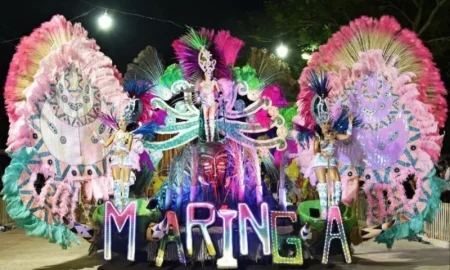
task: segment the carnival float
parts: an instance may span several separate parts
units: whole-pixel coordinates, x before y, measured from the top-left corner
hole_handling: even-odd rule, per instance
[[[58,14],[22,39],[11,62],[4,93],[7,112],[10,121],[8,151],[12,160],[2,180],[8,213],[28,235],[43,237],[65,249],[83,239],[91,243],[90,254],[102,249],[108,261],[114,251],[134,261],[136,253],[142,253],[159,267],[167,261],[178,261],[182,264],[211,261],[219,268],[237,268],[240,260],[302,265],[305,259],[319,258],[325,265],[331,253],[342,253],[347,263],[351,263],[352,246],[372,239],[391,248],[396,239],[412,239],[423,230],[424,222],[431,222],[440,205],[441,180],[435,176],[434,163],[439,158],[443,137],[439,132],[447,117],[446,91],[430,52],[413,32],[403,28],[391,17],[356,19],[336,33],[314,54],[298,80],[299,92],[296,104],[290,103],[284,97],[283,87],[295,84],[288,66],[266,50],[252,48],[246,64],[237,67],[236,61],[244,42],[225,31],[187,29],[187,33],[172,43],[177,62],[166,67],[153,47],[146,47],[128,67],[124,77],[80,24],[73,24]],[[355,209],[358,196],[365,196],[367,204],[367,228],[359,227]],[[410,175],[417,179],[414,198],[406,198],[403,184]],[[35,185],[38,180],[44,183],[40,188]]]

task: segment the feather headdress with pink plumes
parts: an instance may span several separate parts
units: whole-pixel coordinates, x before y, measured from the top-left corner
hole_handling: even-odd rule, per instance
[[[8,117],[13,121],[17,119],[18,115],[16,111],[17,103],[25,99],[25,91],[33,82],[36,74],[40,66],[40,61],[48,55],[49,55],[53,48],[58,47],[63,44],[78,37],[87,38],[87,31],[81,27],[79,23],[73,25],[62,16],[56,15],[49,21],[44,23],[33,31],[31,35],[22,38],[19,44],[11,62],[6,82],[4,94]],[[92,45],[96,46],[94,42]]]
[[[220,31],[216,33],[212,30],[208,30],[203,27],[199,32],[191,28],[187,34],[176,40],[172,43],[177,59],[182,67],[185,78],[188,80],[202,76],[202,70],[199,64],[199,55],[202,49],[203,48],[211,53],[212,57],[216,62],[216,63],[213,75],[216,79],[226,78],[231,80],[232,74],[232,68],[236,60],[238,54],[244,43],[237,38],[231,36],[229,31]]]
[[[28,222],[17,222],[29,235],[42,236],[65,247],[76,237],[60,223],[62,217],[74,218],[74,212],[77,205],[79,183],[82,181],[87,190],[92,190],[93,185],[107,187],[109,179],[107,167],[100,164],[106,161],[106,155],[92,137],[93,129],[106,136],[106,132],[97,120],[96,112],[106,110],[119,112],[129,99],[121,86],[122,77],[108,57],[101,53],[95,41],[87,38],[87,32],[78,24],[73,25],[62,16],[57,15],[33,31],[31,35],[23,38],[19,44],[10,66],[4,94],[10,125],[7,151],[15,153],[33,152],[33,163],[21,165],[32,178],[13,179],[17,194],[8,193],[7,197],[16,196],[17,203],[8,205],[9,210],[21,219]],[[38,195],[33,184],[38,173],[47,177],[46,185]],[[101,192],[96,192],[96,199],[109,197],[106,188]],[[26,190],[27,196],[16,195]],[[80,141],[72,140],[74,133]],[[20,184],[23,179],[29,186]],[[32,207],[39,211],[29,211]],[[67,142],[70,147],[64,146]],[[86,193],[82,195],[91,196]]]
[[[410,72],[416,75],[412,82],[418,84],[419,96],[419,100],[427,104],[438,123],[439,128],[444,127],[447,116],[447,103],[445,97],[447,92],[444,85],[431,53],[415,33],[407,29],[403,29],[399,23],[392,17],[388,16],[384,16],[379,19],[370,18],[365,16],[351,22],[348,26],[345,26],[331,37],[325,45],[320,46],[319,51],[313,54],[311,59],[308,63],[309,67],[322,69],[328,72],[334,72],[338,73],[343,67],[350,68],[359,60],[359,53],[371,50],[381,50],[384,60],[388,63],[395,64],[395,68],[402,73],[406,73]],[[333,86],[337,91],[336,86]]]

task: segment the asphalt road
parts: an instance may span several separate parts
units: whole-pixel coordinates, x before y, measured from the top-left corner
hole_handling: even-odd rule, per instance
[[[95,269],[108,270],[125,269],[129,270],[148,269],[216,269],[212,264],[189,266],[165,265],[161,268],[157,268],[149,263],[141,263],[133,264],[123,259],[117,257],[108,262],[104,262],[102,253],[90,257],[86,256],[89,244],[81,240],[80,245],[71,247],[67,250],[63,250],[57,245],[48,243],[45,239],[28,237],[19,228],[0,234],[0,270],[7,270],[84,270]],[[246,265],[240,264],[240,269],[258,270],[273,269],[332,269],[336,270],[345,269],[378,269],[382,270],[401,269],[411,269],[415,270],[426,269],[435,269],[450,270],[450,249],[440,248],[415,242],[399,241],[394,244],[393,250],[387,250],[384,246],[371,242],[355,247],[355,253],[352,258],[353,263],[349,265],[344,264],[342,256],[330,257],[330,265],[326,266],[314,261],[308,261],[304,267],[295,267],[272,265]]]

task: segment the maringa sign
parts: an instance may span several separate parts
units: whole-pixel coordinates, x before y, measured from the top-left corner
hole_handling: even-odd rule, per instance
[[[233,238],[232,223],[237,217],[239,233],[239,247],[241,255],[248,255],[248,245],[247,224],[250,224],[262,245],[262,253],[267,256],[272,254],[273,264],[290,264],[303,265],[302,246],[302,239],[297,236],[290,236],[285,239],[288,244],[295,246],[295,257],[285,257],[278,254],[281,243],[277,228],[277,219],[289,219],[295,223],[297,219],[296,212],[282,211],[270,211],[270,220],[268,204],[263,202],[260,206],[260,212],[261,222],[257,221],[247,204],[243,203],[238,203],[238,210],[225,209],[217,211],[212,203],[202,202],[192,202],[187,205],[186,216],[186,242],[187,254],[190,258],[194,255],[192,231],[194,227],[199,227],[209,255],[216,256],[216,251],[207,228],[216,222],[216,215],[222,219],[223,228],[222,255],[217,261],[217,268],[238,268],[237,260],[233,256]],[[137,203],[132,202],[120,213],[111,202],[107,201],[105,206],[104,239],[104,260],[110,260],[112,243],[111,238],[111,225],[115,225],[119,232],[123,230],[125,223],[129,222],[127,259],[134,262],[135,246],[136,215]],[[166,235],[160,240],[156,262],[157,267],[163,264],[165,250],[168,243],[176,243],[180,262],[184,264],[186,260],[180,234],[179,226],[176,214],[172,211],[167,211],[165,215],[167,219],[167,226],[171,229],[171,233]],[[327,263],[330,244],[331,240],[337,238],[341,239],[347,263],[351,262],[340,213],[338,206],[334,206],[329,209],[328,229],[334,220],[338,225],[338,234],[332,234],[331,230],[327,229],[322,263]],[[206,209],[209,213],[208,218],[202,219],[195,219],[194,214],[196,209]]]

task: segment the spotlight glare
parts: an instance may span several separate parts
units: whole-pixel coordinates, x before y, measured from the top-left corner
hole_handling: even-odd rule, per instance
[[[287,47],[283,44],[281,44],[277,47],[276,52],[279,58],[285,58],[287,55],[289,51],[288,47]]]
[[[108,15],[106,11],[105,12],[100,18],[99,16],[98,22],[99,28],[103,30],[107,30],[111,28],[112,24],[112,18]]]

